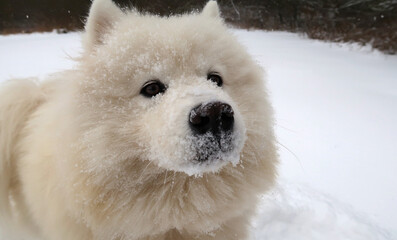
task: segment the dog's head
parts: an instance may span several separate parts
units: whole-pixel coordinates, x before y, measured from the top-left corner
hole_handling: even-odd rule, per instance
[[[112,140],[116,142],[132,138],[128,141],[139,140],[139,147],[130,146],[123,151],[138,151],[141,159],[147,160],[164,169],[198,175],[207,172],[216,172],[229,163],[237,165],[245,141],[246,129],[240,108],[244,107],[234,95],[242,95],[243,87],[251,84],[244,74],[248,74],[245,65],[245,54],[226,30],[221,19],[215,2],[210,2],[201,14],[190,16],[179,16],[167,19],[150,16],[143,16],[136,13],[125,14],[112,4],[104,10],[101,4],[110,2],[96,1],[91,11],[91,16],[88,20],[85,47],[88,54],[88,79],[85,86],[92,91],[86,94],[96,105],[102,101],[104,106],[99,112],[105,114],[111,112],[104,123],[116,124],[119,136]]]
[[[224,215],[211,207],[230,206],[245,198],[244,194],[270,185],[274,177],[274,147],[271,110],[267,100],[261,70],[226,27],[220,15],[216,2],[210,1],[200,13],[163,18],[156,16],[140,14],[134,11],[124,12],[108,0],[94,0],[87,23],[84,41],[84,53],[79,67],[81,78],[76,86],[76,98],[78,109],[79,139],[77,144],[83,160],[78,164],[81,173],[88,174],[84,185],[98,185],[103,192],[110,191],[126,206],[128,201],[133,201],[134,208],[138,206],[136,195],[154,195],[158,198],[174,198],[191,206],[174,218],[173,227],[203,218],[203,223],[196,229],[215,227]],[[170,188],[183,190],[197,188],[196,197],[184,195],[168,195]],[[178,206],[163,216],[177,215]],[[204,198],[212,204],[200,207]],[[211,214],[212,221],[205,219],[206,214]],[[142,208],[150,206],[147,202]]]

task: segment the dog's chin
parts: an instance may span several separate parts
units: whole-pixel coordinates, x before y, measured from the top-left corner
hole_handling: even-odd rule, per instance
[[[203,156],[197,155],[191,158],[186,158],[182,161],[176,164],[170,164],[171,161],[167,158],[161,158],[162,161],[158,163],[156,160],[148,160],[152,162],[156,161],[156,164],[160,171],[170,171],[184,173],[189,176],[201,177],[206,173],[217,173],[221,171],[223,167],[229,164],[236,166],[240,161],[240,152],[230,152],[228,153],[220,153],[205,157],[205,160],[203,160]]]
[[[220,171],[224,167],[229,164],[232,164],[234,166],[238,164],[240,160],[240,154],[242,150],[242,142],[235,138],[235,136],[229,135],[221,137],[215,137],[211,135],[206,136],[201,136],[200,138],[194,137],[194,146],[190,158],[183,162],[179,164],[172,170],[176,171],[183,172],[190,176],[194,176],[199,177],[206,173],[216,173]]]
[[[174,169],[174,171],[183,172],[190,176],[200,177],[207,173],[216,173],[221,171],[226,165],[231,164],[234,166],[238,164],[240,160],[240,154],[231,153],[227,154],[222,153],[217,155],[207,157],[206,161],[197,161],[196,159],[201,158],[199,156],[192,160],[188,162],[181,164]]]
[[[227,166],[235,167],[240,161],[240,157],[246,140],[245,129],[238,124],[233,131],[220,132],[209,132],[202,134],[196,134],[192,133],[182,137],[176,136],[165,139],[159,145],[157,141],[146,148],[148,151],[145,158],[155,164],[160,170],[184,173],[189,176],[199,177],[209,173],[219,173]]]
[[[209,154],[208,153],[204,154],[202,152],[198,151],[193,154],[193,153],[187,158],[185,158],[177,163],[168,159],[162,158],[163,162],[159,162],[161,163],[156,165],[162,169],[168,171],[181,172],[186,174],[189,176],[201,177],[206,173],[217,173],[221,171],[223,167],[229,164],[236,166],[240,161],[240,151],[235,149],[230,149],[230,151],[222,151],[220,148],[219,151],[214,151]],[[168,163],[164,165],[164,162]],[[174,164],[169,164],[171,162]]]

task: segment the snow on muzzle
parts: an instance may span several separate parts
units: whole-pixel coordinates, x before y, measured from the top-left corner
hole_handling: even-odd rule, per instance
[[[147,139],[145,147],[147,159],[156,163],[159,167],[180,172],[184,172],[189,175],[200,175],[206,172],[218,172],[221,168],[229,163],[235,165],[240,162],[240,155],[246,139],[246,129],[238,106],[226,92],[205,82],[189,86],[183,85],[170,85],[167,93],[159,97],[156,104],[148,113],[147,118],[143,119],[144,125],[144,135]]]

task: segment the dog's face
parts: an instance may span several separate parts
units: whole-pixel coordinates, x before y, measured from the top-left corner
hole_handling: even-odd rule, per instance
[[[114,62],[105,71],[110,73],[117,72],[111,90],[119,89],[128,91],[119,95],[128,98],[127,104],[132,104],[130,119],[135,125],[126,131],[134,131],[139,136],[142,154],[142,158],[147,160],[164,169],[184,172],[190,175],[195,174],[201,174],[208,171],[217,171],[223,166],[231,162],[235,164],[239,161],[239,155],[243,147],[245,135],[245,129],[239,109],[228,90],[234,86],[229,73],[229,66],[224,65],[224,59],[228,58],[223,48],[224,40],[219,38],[220,33],[214,30],[224,30],[219,22],[212,21],[219,26],[210,26],[216,29],[207,29],[209,25],[198,24],[199,20],[208,21],[203,16],[197,16],[193,19],[185,17],[176,18],[172,21],[150,17],[143,17],[142,22],[135,26],[128,25],[137,17],[132,16],[119,24],[121,28],[127,28],[126,24],[131,32],[125,35],[125,41],[121,43],[119,34],[108,38],[109,43],[98,50],[109,57],[100,65],[107,64],[109,58]],[[120,71],[123,74],[121,78],[124,83],[120,83]],[[123,70],[114,70],[122,66]],[[113,41],[117,46],[109,44]]]
[[[79,117],[77,121],[79,138],[76,144],[82,160],[76,164],[80,170],[75,182],[82,181],[84,201],[108,201],[106,209],[119,209],[130,204],[130,210],[124,217],[135,216],[146,209],[145,216],[154,211],[161,201],[176,201],[176,205],[169,209],[162,207],[163,216],[156,211],[156,219],[163,222],[158,224],[159,232],[165,226],[177,228],[207,229],[216,228],[226,213],[233,217],[236,211],[222,211],[247,200],[247,194],[269,187],[274,178],[274,153],[271,111],[264,89],[261,70],[225,27],[215,2],[209,2],[201,13],[163,18],[130,12],[124,13],[107,0],[95,0],[86,26],[85,49],[79,69],[82,79],[76,86],[76,99]],[[95,209],[92,214],[103,213]],[[91,186],[91,191],[87,191],[87,186]],[[100,217],[92,217],[94,222]]]
[[[139,147],[127,146],[126,152],[130,149],[139,152],[139,158],[147,160],[164,169],[197,175],[207,172],[218,172],[224,165],[238,163],[245,140],[246,132],[238,101],[233,95],[240,86],[244,86],[241,82],[247,80],[235,75],[236,67],[243,68],[245,66],[236,66],[234,58],[240,59],[240,48],[230,37],[219,16],[212,16],[208,13],[203,13],[192,16],[183,16],[166,19],[150,16],[139,16],[133,13],[129,15],[118,17],[107,34],[101,37],[100,42],[90,47],[92,52],[88,64],[88,78],[84,86],[92,90],[87,95],[96,104],[106,98],[100,113],[113,112],[104,123],[117,125],[116,141],[128,139],[139,140]]]

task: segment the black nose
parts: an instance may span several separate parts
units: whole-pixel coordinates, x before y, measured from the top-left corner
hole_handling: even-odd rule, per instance
[[[208,132],[217,133],[229,131],[233,129],[234,121],[234,113],[232,107],[228,104],[220,102],[209,102],[211,103],[202,104],[192,109],[189,115],[189,123],[190,127],[195,133],[199,134],[203,134]]]

